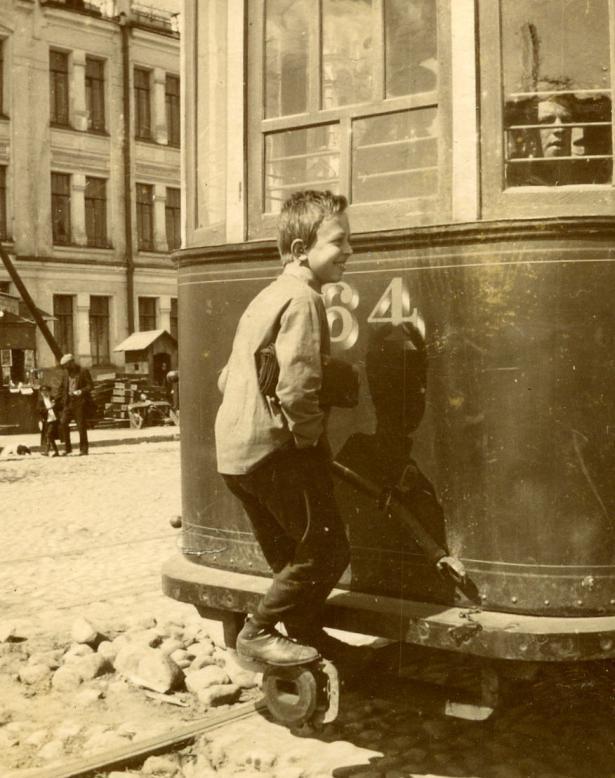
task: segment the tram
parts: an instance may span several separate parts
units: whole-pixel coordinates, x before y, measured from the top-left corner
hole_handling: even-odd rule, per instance
[[[249,0],[185,0],[183,45],[185,242],[178,254],[179,282],[183,519],[181,551],[163,567],[164,592],[224,621],[230,645],[237,626],[268,585],[268,571],[245,517],[216,472],[213,429],[220,398],[215,382],[228,357],[238,318],[251,298],[281,270],[274,240],[276,215],[289,191],[328,188],[348,196],[353,253],[342,282],[324,289],[334,354],[360,366],[361,396],[355,409],[334,409],[328,429],[335,458],[338,498],[352,547],[351,564],[328,601],[326,626],[517,664],[615,658],[615,321],[611,294],[615,286],[612,77],[615,71],[615,6],[611,0]],[[443,576],[425,551],[425,535],[461,566],[463,576]]]

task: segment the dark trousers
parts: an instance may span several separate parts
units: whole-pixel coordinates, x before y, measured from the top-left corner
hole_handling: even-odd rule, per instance
[[[67,406],[63,409],[61,419],[61,434],[66,453],[72,452],[72,446],[70,438],[70,430],[69,425],[72,418],[76,422],[79,434],[79,446],[82,453],[88,453],[87,421],[85,416],[83,403],[69,402]]]
[[[322,610],[326,599],[350,561],[349,545],[335,500],[329,462],[318,449],[285,449],[264,462],[253,471],[244,475],[223,475],[230,491],[239,498],[252,524],[256,538],[274,575],[272,584],[252,616],[253,621],[260,626],[272,626],[281,620],[291,635],[299,636],[322,626]]]
[[[44,421],[41,433],[42,443],[42,449],[44,453],[49,453],[50,450],[57,454],[58,452],[56,441],[58,429],[58,422],[56,421],[50,422]]]

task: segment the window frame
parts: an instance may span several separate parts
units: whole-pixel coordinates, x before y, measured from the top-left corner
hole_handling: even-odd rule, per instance
[[[180,95],[180,76],[168,73],[165,76],[165,113],[167,129],[167,142],[169,146],[179,148],[181,143]],[[170,91],[169,88],[170,83],[176,83],[176,91]]]
[[[615,99],[615,2],[609,1],[610,57],[612,128],[614,158],[613,163],[613,182],[609,184],[583,184],[560,186],[544,186],[504,187],[504,139],[502,29],[501,0],[479,0],[479,21],[480,73],[482,88],[481,111],[481,190],[483,219],[550,217],[562,215],[571,216],[612,214],[615,207]]]
[[[85,56],[85,93],[87,118],[88,132],[106,132],[106,98],[105,89],[106,63],[104,59],[87,55]],[[100,68],[100,73],[96,74],[88,73],[88,68],[94,65]],[[94,95],[98,95],[98,107],[94,110],[96,103],[93,99]]]
[[[49,89],[50,111],[50,125],[53,127],[59,127],[64,128],[71,127],[70,106],[70,55],[68,52],[53,48],[49,48]],[[62,57],[65,63],[66,69],[58,69],[53,67],[53,60],[54,56]],[[65,104],[60,112],[58,107],[62,100],[62,92],[58,90],[57,85],[63,81],[64,82],[65,98]]]
[[[169,322],[170,332],[171,336],[177,341],[178,339],[178,327],[179,323],[178,312],[178,297],[171,297],[170,302]]]
[[[154,208],[154,187],[152,184],[137,182],[135,186],[135,196],[137,231],[137,246],[139,251],[154,251],[155,247]],[[149,225],[148,235],[145,235],[144,227],[147,221]],[[147,191],[147,199],[141,196]]]
[[[158,321],[157,308],[157,302],[158,298],[154,296],[138,296],[138,310],[139,332],[156,330]],[[144,326],[151,322],[154,326]],[[151,306],[151,310],[146,309]]]
[[[99,177],[86,176],[85,181],[84,200],[85,222],[85,227],[87,243],[89,247],[108,248],[107,211],[107,179]],[[92,190],[97,186],[102,188],[102,196],[100,196],[100,191],[92,193]],[[93,219],[93,232],[89,231]]]
[[[5,104],[7,96],[5,87],[6,69],[6,52],[7,38],[3,37],[0,37],[0,118],[8,118]]]
[[[6,241],[9,239],[8,220],[8,210],[7,179],[8,165],[2,164],[0,167],[0,241]]]
[[[338,122],[340,129],[340,191],[350,199],[348,212],[353,231],[358,232],[440,223],[451,220],[452,166],[451,63],[450,38],[451,0],[435,0],[437,8],[437,32],[438,84],[436,90],[400,97],[382,98],[371,102],[318,110],[320,87],[314,91],[312,84],[320,82],[320,68],[310,81],[308,99],[312,104],[305,113],[272,118],[264,118],[264,88],[265,58],[264,54],[265,0],[259,0],[248,5],[247,14],[248,43],[246,72],[257,77],[247,84],[247,168],[248,172],[247,225],[249,239],[269,237],[275,234],[277,214],[264,212],[265,135],[271,132],[305,128]],[[353,203],[351,199],[352,174],[351,121],[408,110],[431,107],[437,108],[438,136],[438,192],[434,196],[360,203]],[[384,24],[381,35],[377,36],[375,78],[381,78],[380,90],[384,95]],[[310,61],[320,61],[320,26],[314,19],[313,50],[310,54]],[[383,17],[383,0],[374,0],[374,12]]]
[[[166,187],[165,214],[165,231],[166,239],[169,251],[173,251],[181,247],[181,190],[176,187]],[[177,202],[170,204],[170,193],[177,197]]]
[[[55,318],[54,325],[54,335],[64,353],[73,353],[75,349],[74,307],[74,295],[68,294],[53,294],[53,314]],[[71,310],[61,310],[60,302],[70,301],[70,305],[65,306]]]
[[[133,65],[133,89],[134,111],[134,136],[136,140],[145,141],[152,141],[153,137],[152,124],[152,70],[145,67]],[[138,84],[137,74],[143,77],[146,84]],[[146,116],[147,121],[144,121],[144,113]]]
[[[72,177],[70,173],[51,171],[51,214],[52,244],[55,246],[64,246],[72,244],[72,218],[71,220]],[[59,240],[57,233],[56,226],[59,221],[56,216],[58,201],[61,197],[62,201],[62,211],[65,223],[66,240]],[[54,184],[61,180],[65,182],[67,191],[56,191]]]
[[[90,350],[93,366],[110,364],[110,296],[106,295],[90,295],[89,319],[89,330]],[[94,345],[98,344],[99,340],[92,337],[94,331],[102,332],[103,350],[94,349]],[[93,300],[105,300],[104,311],[94,311]]]

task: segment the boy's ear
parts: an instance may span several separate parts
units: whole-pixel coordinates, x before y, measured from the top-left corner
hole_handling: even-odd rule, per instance
[[[306,254],[305,245],[303,239],[297,238],[292,241],[290,249],[290,253],[294,261],[295,260],[302,260],[306,258]]]

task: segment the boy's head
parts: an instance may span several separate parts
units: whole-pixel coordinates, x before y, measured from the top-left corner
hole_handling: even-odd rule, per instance
[[[278,223],[278,247],[283,265],[293,260],[291,249],[293,242],[297,239],[302,240],[306,251],[314,244],[319,226],[326,217],[336,215],[344,212],[348,204],[346,198],[342,195],[336,195],[329,191],[306,190],[294,192],[283,204]]]
[[[320,283],[328,283],[340,280],[346,260],[353,253],[349,243],[350,231],[346,214],[347,200],[343,195],[336,195],[329,191],[319,191],[307,190],[293,193],[283,205],[278,224],[278,246],[283,265],[296,261],[308,267]]]

